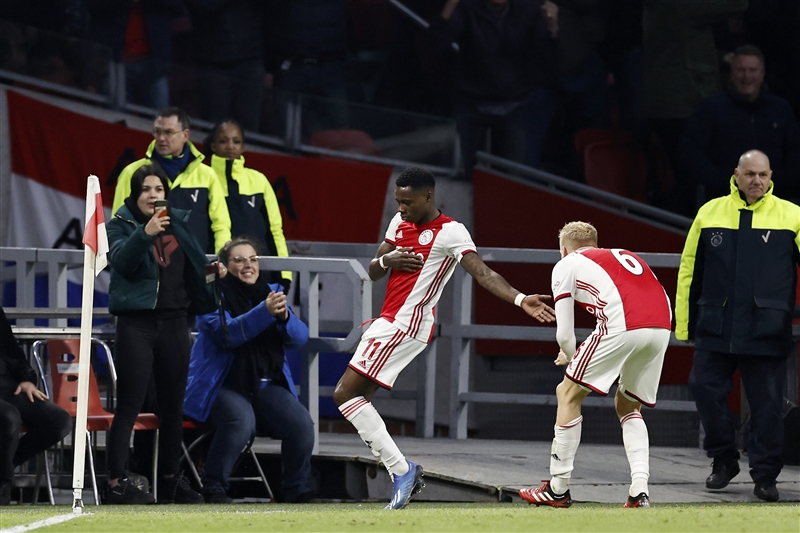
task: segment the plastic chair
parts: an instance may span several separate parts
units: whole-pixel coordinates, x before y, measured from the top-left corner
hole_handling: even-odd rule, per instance
[[[241,453],[234,466],[233,471],[239,465],[245,456],[250,457],[258,473],[258,476],[230,476],[228,482],[245,481],[258,481],[262,483],[265,488],[270,501],[275,501],[273,493],[255,452],[252,448],[255,439],[255,435],[248,443]],[[200,475],[190,455],[193,450],[200,444],[215,434],[216,428],[210,427],[203,432],[200,436],[190,443],[188,447],[183,443],[183,459],[187,464],[198,487],[203,487]],[[184,429],[202,429],[206,426],[197,424],[189,420],[185,420],[183,425]]]
[[[312,146],[353,153],[358,153],[363,155],[380,156],[381,151],[372,138],[365,132],[360,130],[344,129],[337,129],[333,130],[320,130],[311,135],[309,143]]]
[[[45,391],[55,403],[64,409],[75,419],[77,412],[78,380],[80,338],[69,338],[65,339],[51,339],[33,342],[32,352],[41,371],[43,370],[41,349],[46,345],[49,356],[50,375],[52,382],[52,394],[46,389],[46,379],[44,379]],[[87,450],[93,485],[93,493],[96,505],[100,505],[91,434],[98,431],[109,431],[114,415],[103,407],[93,368],[89,373],[87,420]],[[132,430],[156,430],[153,465],[154,472],[153,495],[157,495],[157,482],[158,438],[159,421],[157,415],[150,413],[140,413]],[[116,373],[110,349],[106,343],[97,339],[92,339],[92,345],[103,347],[107,356],[113,392],[116,393]]]
[[[646,202],[647,174],[647,163],[643,152],[636,145],[633,139],[627,132],[614,130],[587,129],[579,131],[575,138],[576,150],[582,155],[585,184],[631,199]]]

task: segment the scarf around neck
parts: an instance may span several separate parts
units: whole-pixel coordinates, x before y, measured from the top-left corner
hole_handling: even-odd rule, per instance
[[[255,393],[258,389],[261,378],[282,379],[284,359],[283,338],[274,323],[254,337],[234,350],[235,358],[233,369],[235,373],[236,386],[245,393]],[[219,281],[222,293],[223,321],[226,309],[234,318],[246,313],[258,305],[263,305],[271,289],[266,276],[260,275],[254,284],[246,284],[234,275],[230,274]],[[223,324],[225,329],[227,338],[227,324]]]

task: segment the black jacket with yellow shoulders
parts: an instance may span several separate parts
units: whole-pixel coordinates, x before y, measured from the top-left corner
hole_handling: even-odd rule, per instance
[[[680,262],[676,300],[676,337],[681,340],[694,340],[697,349],[729,353],[772,356],[789,356],[792,341],[791,326],[797,280],[796,265],[800,265],[800,206],[773,196],[773,183],[762,198],[748,206],[731,178],[731,194],[710,201],[701,207],[689,231]]]
[[[233,238],[245,236],[255,237],[266,246],[266,255],[288,257],[288,249],[282,226],[282,216],[276,195],[266,176],[257,170],[245,167],[245,158],[241,156],[235,160],[231,160],[211,154],[211,167],[217,176],[226,200],[231,221],[231,231]],[[292,271],[284,271],[270,280],[274,283],[280,283],[281,279],[292,282]]]

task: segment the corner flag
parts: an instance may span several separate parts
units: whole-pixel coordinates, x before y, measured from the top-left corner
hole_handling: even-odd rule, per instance
[[[93,269],[96,277],[104,269],[107,264],[106,255],[109,249],[105,225],[104,213],[99,180],[95,175],[88,176],[86,204],[85,227],[84,234],[82,242],[92,250],[95,255]]]

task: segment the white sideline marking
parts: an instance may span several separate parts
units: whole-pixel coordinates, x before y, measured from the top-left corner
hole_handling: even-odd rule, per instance
[[[0,529],[0,533],[22,533],[33,530],[58,524],[83,515],[74,514],[70,513],[70,514],[59,515],[25,525],[19,525],[8,528]]]

